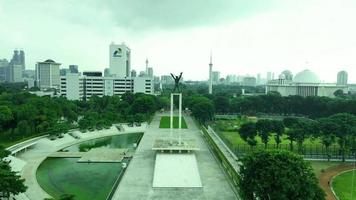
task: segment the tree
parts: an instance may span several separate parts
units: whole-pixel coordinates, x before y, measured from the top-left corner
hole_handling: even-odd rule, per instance
[[[256,125],[256,124],[252,122],[248,122],[246,123],[241,125],[241,126],[239,130],[240,137],[246,142],[250,145],[251,149],[254,146],[256,146],[257,142],[255,138],[257,134]]]
[[[213,118],[214,114],[214,107],[210,99],[203,99],[200,102],[193,104],[192,109],[192,115],[201,123],[205,123]]]
[[[227,113],[229,111],[230,105],[230,100],[227,94],[219,94],[219,96],[218,94],[214,100],[214,105],[216,112],[221,113]]]
[[[4,149],[4,148],[0,146],[0,193],[5,194],[6,197],[9,197],[12,193],[12,195],[16,195],[20,193],[25,192],[27,188],[24,184],[24,179],[21,179],[19,174],[18,176],[17,173],[12,171],[8,161],[3,160],[3,158],[9,155],[9,152]]]
[[[320,187],[310,164],[301,157],[291,152],[279,150],[261,150],[250,153],[241,159],[242,165],[240,169],[239,181],[238,182],[242,199],[249,200],[254,200],[256,199],[265,200],[294,199],[325,200],[325,195],[323,191]]]
[[[338,139],[338,142],[341,150],[342,160],[344,163],[345,159],[345,154],[348,148],[350,148],[350,143],[348,143],[349,139],[355,138],[356,132],[355,128],[356,124],[356,117],[353,115],[345,113],[341,113],[330,116],[329,118],[333,123],[334,127],[335,135]]]
[[[335,97],[344,97],[345,95],[343,90],[341,89],[336,90],[334,93],[333,93]]]
[[[8,106],[0,106],[0,131],[2,127],[3,126],[7,123],[13,119],[13,114],[11,110]]]
[[[266,119],[262,119],[258,121],[257,120],[256,127],[257,131],[259,135],[260,136],[262,141],[265,145],[265,148],[267,148],[267,145],[269,140],[270,134],[272,130],[272,124],[270,120]]]
[[[320,137],[321,139],[321,143],[325,146],[328,156],[328,162],[330,159],[330,152],[329,147],[335,142],[336,136],[335,134],[337,130],[336,128],[338,125],[334,123],[331,119],[327,118],[321,118],[323,119],[319,119],[319,125],[321,133],[322,133]]]
[[[277,145],[277,147],[278,149],[281,142],[281,137],[284,132],[284,126],[282,121],[276,120],[271,120],[271,126],[272,130],[271,132],[275,133],[275,134],[274,138]]]

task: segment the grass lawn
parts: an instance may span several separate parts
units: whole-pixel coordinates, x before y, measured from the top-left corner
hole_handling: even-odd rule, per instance
[[[244,144],[248,145],[247,144],[244,140],[243,141],[238,133],[239,132],[228,132],[224,131],[226,132],[221,132],[220,135],[230,141],[233,146]],[[310,140],[312,139],[306,139],[303,144],[306,145],[319,145],[320,144],[320,140],[318,139]],[[283,135],[281,139],[282,139],[281,144],[284,145],[289,145],[290,143],[290,141],[288,140],[286,135]],[[273,136],[271,136],[270,135],[268,144],[276,144]],[[256,136],[257,144],[263,144],[260,137],[258,136]],[[296,144],[294,141],[295,146],[296,148]]]
[[[336,194],[339,198],[341,200],[349,200],[356,199],[356,170],[354,170],[352,171],[346,172],[341,174],[333,179],[332,186]],[[352,188],[352,183],[354,184]],[[353,175],[354,172],[354,177]],[[352,199],[351,197],[352,195]]]
[[[310,162],[315,174],[318,179],[319,177],[322,172],[323,171],[331,167],[336,166],[342,164],[342,162],[334,161],[328,161],[330,162],[324,161],[308,161]]]
[[[170,117],[168,116],[162,116],[160,122],[159,128],[170,128]],[[178,128],[179,124],[179,118],[178,116],[174,116],[173,119],[173,128]],[[186,129],[187,127],[187,125],[185,121],[184,117],[182,117],[182,127],[180,127]]]

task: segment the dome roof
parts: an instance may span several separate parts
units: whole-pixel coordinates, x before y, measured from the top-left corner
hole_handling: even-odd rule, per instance
[[[320,80],[318,76],[313,72],[307,69],[305,70],[300,72],[296,74],[296,76],[294,78],[294,82],[301,83],[320,83]]]
[[[284,78],[284,79],[288,80],[292,80],[293,79],[293,75],[291,71],[287,70],[283,70],[285,71],[281,72],[280,76],[282,76],[283,74]]]
[[[45,61],[44,62],[50,63],[54,63],[56,62],[50,59],[48,59]]]

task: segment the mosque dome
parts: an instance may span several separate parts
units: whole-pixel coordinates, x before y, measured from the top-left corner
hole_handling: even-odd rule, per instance
[[[318,76],[313,72],[307,69],[305,70],[300,72],[296,74],[296,76],[294,78],[294,82],[299,83],[320,83],[320,80]]]
[[[48,59],[45,61],[44,62],[50,63],[54,63],[56,62],[50,59]]]
[[[285,78],[283,79],[290,80],[290,82],[293,78],[293,75],[291,71],[287,70],[283,70],[285,71],[281,72],[281,75],[279,76],[284,75]]]

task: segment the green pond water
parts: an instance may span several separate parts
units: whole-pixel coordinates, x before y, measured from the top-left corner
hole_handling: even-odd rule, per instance
[[[42,162],[37,171],[37,180],[41,187],[49,194],[55,198],[57,198],[63,194],[70,194],[75,195],[75,200],[87,200],[91,199],[100,200],[105,200],[109,194],[118,176],[123,172],[122,163],[77,163],[78,158],[48,158]],[[127,134],[119,135],[96,139],[84,142],[66,148],[61,151],[87,151],[93,148],[128,148],[134,151],[136,147],[135,143],[138,144],[143,134],[141,133],[131,133]],[[130,159],[124,159],[123,162],[128,163]]]

